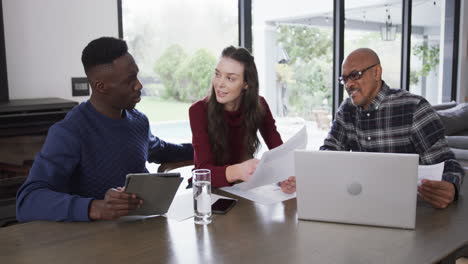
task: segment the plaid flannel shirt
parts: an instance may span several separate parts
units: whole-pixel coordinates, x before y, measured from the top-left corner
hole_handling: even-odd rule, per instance
[[[457,197],[464,175],[464,171],[456,160],[453,153],[449,148],[444,135],[444,127],[436,112],[424,98],[400,89],[391,89],[382,81],[382,86],[376,97],[371,103],[367,110],[352,104],[351,99],[347,98],[338,109],[331,130],[320,149],[325,150],[396,153],[414,153],[419,154],[419,164],[428,165],[445,162],[442,180],[455,184]]]

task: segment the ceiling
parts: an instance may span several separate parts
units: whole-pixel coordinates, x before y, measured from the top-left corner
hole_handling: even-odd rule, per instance
[[[345,0],[345,22],[347,27],[368,30],[378,30],[380,26],[385,24],[388,19],[388,13],[390,16],[390,21],[395,25],[402,25],[402,0]],[[444,10],[445,0],[413,0],[412,11],[412,19],[413,33],[418,34],[434,34],[438,35],[440,31],[442,12]],[[320,8],[320,6],[314,10],[321,10],[321,12],[312,13],[293,17],[283,17],[279,19],[270,19],[269,22],[275,23],[298,24],[306,25],[327,26],[331,27],[333,23],[332,19],[333,13],[328,3],[324,4],[317,3],[317,5],[327,5],[328,8]],[[284,10],[283,14],[287,14],[287,10]],[[330,10],[324,12],[322,10]]]

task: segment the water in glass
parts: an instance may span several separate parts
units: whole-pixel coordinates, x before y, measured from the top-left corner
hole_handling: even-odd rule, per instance
[[[195,223],[200,224],[207,224],[211,223],[211,214],[212,216],[211,207],[211,176],[210,170],[201,169],[193,171],[193,187],[194,209],[195,216],[194,219]]]

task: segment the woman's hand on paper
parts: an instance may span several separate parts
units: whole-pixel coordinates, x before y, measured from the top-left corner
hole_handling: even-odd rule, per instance
[[[228,182],[247,181],[248,181],[254,172],[260,160],[256,159],[251,159],[244,161],[244,162],[233,165],[227,167],[226,172],[226,178]]]

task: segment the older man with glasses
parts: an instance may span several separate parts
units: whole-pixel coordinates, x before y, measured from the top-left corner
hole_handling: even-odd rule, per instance
[[[437,208],[444,208],[457,199],[464,175],[464,171],[454,157],[447,144],[444,134],[444,128],[438,116],[429,103],[422,97],[400,89],[391,89],[382,79],[382,68],[377,54],[372,49],[362,48],[349,53],[342,66],[343,74],[338,80],[344,85],[349,97],[341,105],[336,114],[331,130],[320,149],[325,150],[400,153],[414,153],[419,154],[420,164],[427,165],[445,162],[442,181],[423,180],[421,186],[418,187],[418,194],[426,201]]]

